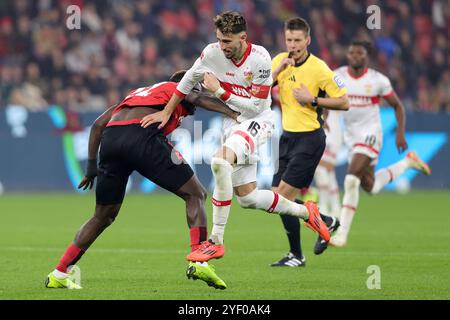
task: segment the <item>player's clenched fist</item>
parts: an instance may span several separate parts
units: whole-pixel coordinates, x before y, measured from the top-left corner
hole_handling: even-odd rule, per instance
[[[141,122],[140,120],[141,125],[143,128],[147,128],[149,126],[154,123],[158,123],[159,121],[160,125],[159,124],[158,129],[162,129],[168,121],[170,117],[170,114],[169,114],[163,110],[148,115],[142,118]]]

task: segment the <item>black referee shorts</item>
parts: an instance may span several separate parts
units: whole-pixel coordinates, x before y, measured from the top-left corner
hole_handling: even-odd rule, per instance
[[[119,204],[123,202],[127,182],[130,175],[134,170],[161,187],[172,192],[179,190],[194,174],[191,168],[173,147],[161,130],[157,129],[158,123],[147,128],[143,128],[138,124],[131,124],[122,126],[113,126],[105,128],[101,141],[98,177],[96,189],[96,203],[102,205]]]
[[[326,136],[324,130],[321,128],[311,132],[283,132],[279,142],[279,157],[277,170],[273,177],[272,187],[278,187],[282,180],[290,185],[300,189],[309,187],[313,179],[315,171],[322,157],[325,147]]]

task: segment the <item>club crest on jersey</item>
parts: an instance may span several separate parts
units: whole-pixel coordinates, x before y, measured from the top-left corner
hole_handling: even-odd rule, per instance
[[[251,91],[251,92],[253,96],[257,96],[259,93],[261,89],[260,86],[252,86]]]
[[[250,71],[244,71],[244,76],[247,81],[251,82],[253,79],[253,73]]]
[[[335,75],[335,77],[333,78],[335,82],[339,89],[340,87],[341,89],[345,87],[345,83],[344,82],[339,75]]]

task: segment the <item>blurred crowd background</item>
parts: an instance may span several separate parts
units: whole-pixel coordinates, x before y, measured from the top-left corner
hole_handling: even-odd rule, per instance
[[[238,10],[247,18],[249,41],[265,46],[273,56],[284,49],[283,21],[294,16],[304,17],[310,22],[312,29],[312,43],[310,50],[334,68],[346,63],[345,57],[348,44],[354,38],[371,40],[375,48],[370,65],[388,76],[408,110],[450,113],[450,6],[448,0],[375,1],[343,0],[201,0],[189,1],[167,0],[98,0],[94,1],[72,0],[0,0],[0,109],[12,105],[22,105],[32,111],[46,110],[48,106],[56,104],[75,112],[100,111],[118,102],[132,89],[164,80],[177,69],[189,68],[207,44],[216,41],[212,18],[223,10]],[[81,8],[81,30],[71,30],[66,27],[67,7],[74,4]],[[381,30],[367,30],[367,6],[377,4],[381,9]]]

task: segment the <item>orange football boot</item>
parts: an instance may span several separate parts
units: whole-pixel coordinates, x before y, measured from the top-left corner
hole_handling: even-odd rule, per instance
[[[225,248],[223,244],[222,245],[218,245],[213,243],[208,240],[209,241],[205,241],[201,242],[201,244],[199,248],[193,251],[186,257],[188,261],[199,262],[206,262],[210,260],[211,259],[218,259],[224,256],[225,250]]]
[[[330,240],[330,233],[327,226],[321,218],[320,215],[318,208],[315,202],[311,201],[308,201],[304,203],[304,204],[308,210],[309,214],[309,218],[306,222],[306,226],[315,232],[319,234],[321,238],[327,242]]]

